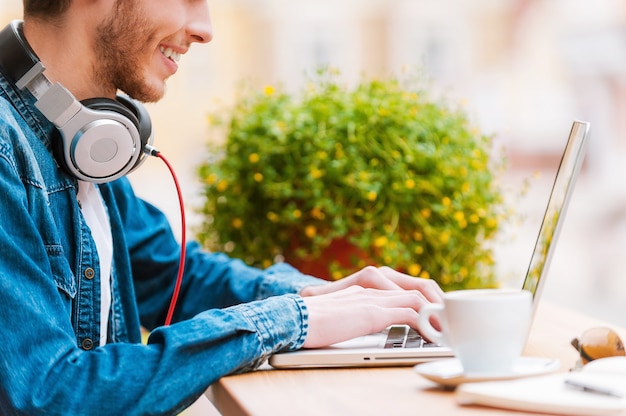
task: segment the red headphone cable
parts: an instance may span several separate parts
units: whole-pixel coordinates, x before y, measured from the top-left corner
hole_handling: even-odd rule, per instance
[[[184,270],[184,266],[186,251],[186,218],[181,187],[178,179],[172,166],[166,158],[155,148],[149,145],[146,145],[145,152],[152,156],[160,158],[168,168],[172,176],[177,192],[179,201],[181,216],[181,247],[178,272],[174,290],[171,300],[164,325],[169,326],[171,322],[178,298],[182,281]]]

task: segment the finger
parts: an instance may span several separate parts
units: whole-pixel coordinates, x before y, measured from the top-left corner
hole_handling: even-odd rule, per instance
[[[345,279],[349,279],[348,282],[353,281],[362,287],[379,289],[384,290],[396,290],[403,289],[394,280],[389,278],[382,270],[380,267],[368,266],[349,276]]]
[[[432,302],[442,302],[444,292],[434,280],[415,277],[407,275],[385,266],[379,268],[380,273],[384,275],[389,280],[393,282],[400,288],[418,290],[423,293],[428,300]]]
[[[402,288],[392,281],[376,267],[372,266],[368,266],[342,279],[323,285],[307,287],[301,291],[301,296],[319,295],[345,289],[351,286],[359,286],[367,288],[374,288],[384,290],[398,290]]]
[[[331,300],[337,304],[333,305],[335,309],[360,309],[359,314],[364,315],[371,314],[367,319],[376,320],[379,314],[385,313],[380,309],[391,308],[404,308],[411,309],[417,312],[426,304],[430,302],[422,293],[416,290],[406,290],[402,289],[394,290],[384,290],[369,288],[365,288],[358,286],[351,286],[351,287],[320,296],[324,301]]]

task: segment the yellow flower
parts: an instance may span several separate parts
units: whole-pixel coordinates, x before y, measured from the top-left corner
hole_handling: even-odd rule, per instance
[[[228,187],[228,182],[225,180],[221,180],[217,185],[216,187],[219,192],[224,192]]]
[[[235,218],[232,220],[232,224],[233,228],[238,229],[242,228],[243,224],[243,221],[239,218]]]
[[[275,223],[279,220],[279,216],[275,213],[271,211],[267,213],[266,216],[270,221]]]
[[[446,230],[440,234],[439,239],[442,244],[446,244],[449,242],[450,238],[450,232]]]
[[[380,236],[376,238],[373,243],[375,247],[382,247],[386,245],[388,241],[388,238],[385,236]]]
[[[273,263],[272,261],[268,259],[264,259],[262,262],[262,266],[263,268],[267,268],[271,266]]]
[[[471,223],[475,224],[479,222],[480,219],[478,215],[476,214],[471,214],[469,218],[470,223]]]
[[[325,215],[322,210],[318,207],[314,207],[311,211],[311,216],[316,219],[318,219],[320,220],[325,218]]]
[[[303,215],[302,214],[301,210],[297,209],[296,208],[293,212],[294,219],[295,218],[299,218]]]
[[[317,233],[317,230],[315,226],[313,225],[307,225],[305,228],[305,235],[309,238],[311,239],[314,238]]]
[[[456,211],[453,215],[454,218],[461,227],[461,228],[465,228],[467,226],[467,222],[465,218],[465,215],[463,211]]]
[[[249,155],[248,159],[250,163],[254,164],[258,162],[260,158],[258,154],[257,153],[253,153]]]
[[[422,267],[418,264],[412,264],[410,265],[409,265],[407,270],[410,275],[414,276],[418,276],[422,269]]]
[[[264,94],[267,96],[272,96],[274,94],[275,90],[273,86],[267,85],[269,86],[265,86],[264,90]]]
[[[451,204],[451,199],[449,197],[446,197],[442,198],[442,204],[447,207],[449,207]]]
[[[420,212],[420,213],[423,217],[427,219],[428,218],[431,216],[431,210],[427,208],[423,208]]]
[[[464,182],[461,187],[461,191],[464,193],[465,193],[469,192],[470,188],[470,184],[468,182]]]
[[[405,182],[405,185],[407,189],[414,189],[415,185],[416,185],[415,180],[411,179],[407,179]]]
[[[377,198],[377,192],[375,191],[369,191],[367,195],[367,199],[370,201],[375,201]]]
[[[413,234],[413,238],[417,241],[422,241],[423,239],[423,234],[421,232],[417,231],[416,230]]]
[[[419,255],[423,254],[424,250],[423,246],[419,245],[415,247],[414,252],[414,253]]]
[[[318,179],[322,177],[323,175],[323,171],[317,168],[312,168],[310,172],[312,178],[314,179]]]
[[[217,175],[216,175],[212,173],[206,177],[205,182],[209,185],[213,185],[217,180]]]
[[[258,172],[253,175],[253,179],[257,182],[261,182],[263,179],[263,174],[259,172]]]
[[[419,274],[419,277],[429,279],[430,277],[430,275],[428,271],[424,270]]]

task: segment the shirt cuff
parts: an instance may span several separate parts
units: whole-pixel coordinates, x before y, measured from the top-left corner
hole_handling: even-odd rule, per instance
[[[238,305],[234,307],[241,310],[242,314],[254,325],[260,341],[262,354],[268,356],[279,351],[293,351],[302,348],[308,333],[308,310],[304,301],[299,295],[289,294],[284,296],[272,297],[256,303]]]
[[[277,263],[264,271],[264,278],[258,290],[257,299],[264,299],[268,297],[292,293],[299,293],[305,287],[309,286],[327,284],[328,281],[311,276],[303,274],[287,263]]]

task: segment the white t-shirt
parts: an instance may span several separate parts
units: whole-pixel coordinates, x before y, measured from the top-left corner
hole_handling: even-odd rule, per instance
[[[99,345],[105,345],[107,341],[108,325],[109,317],[111,306],[111,270],[113,245],[109,219],[106,212],[100,193],[93,183],[84,181],[79,181],[78,201],[79,201],[83,215],[91,231],[92,237],[94,239],[100,261],[101,279],[100,336]]]

